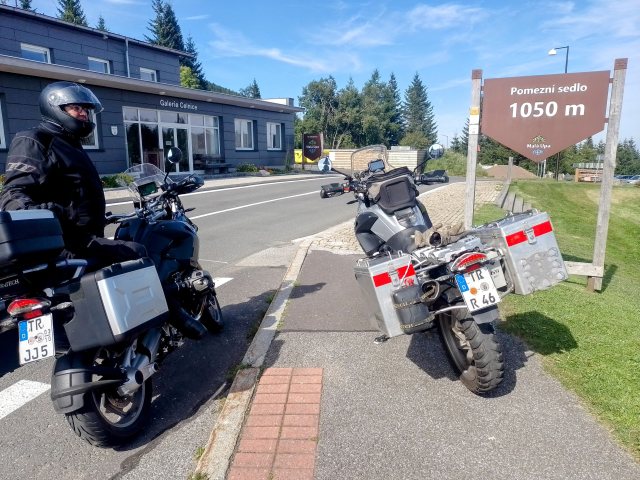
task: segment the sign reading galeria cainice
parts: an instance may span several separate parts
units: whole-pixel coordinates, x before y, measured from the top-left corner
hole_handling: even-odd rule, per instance
[[[536,162],[540,162],[554,154],[603,130],[606,122],[606,108],[610,79],[608,71],[491,79],[485,79],[483,89],[481,116],[481,132],[498,142]]]

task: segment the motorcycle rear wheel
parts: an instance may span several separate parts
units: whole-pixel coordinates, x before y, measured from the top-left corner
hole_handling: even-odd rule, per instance
[[[477,394],[484,394],[494,389],[502,382],[504,367],[501,345],[497,342],[492,324],[477,324],[466,309],[458,309],[439,315],[439,331],[450,360],[455,369],[460,373],[460,380],[469,390]]]
[[[81,438],[93,446],[105,448],[119,446],[133,439],[143,428],[149,415],[153,388],[151,378],[148,378],[132,395],[122,396],[118,394],[115,387],[87,392],[85,403],[82,409],[66,415],[67,421],[74,432]],[[93,354],[93,365],[108,366],[108,358],[109,354],[107,350],[100,348]],[[94,380],[98,380],[99,376],[94,376]]]

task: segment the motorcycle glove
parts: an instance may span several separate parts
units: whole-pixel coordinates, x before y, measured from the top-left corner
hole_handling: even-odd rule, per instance
[[[464,225],[461,221],[453,225],[447,225],[445,226],[441,223],[433,226],[424,232],[416,232],[414,235],[414,241],[416,248],[445,245],[457,241],[465,235]]]

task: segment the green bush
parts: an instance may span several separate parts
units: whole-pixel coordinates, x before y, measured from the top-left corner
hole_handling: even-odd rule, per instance
[[[252,173],[256,173],[260,170],[259,169],[256,165],[252,164],[239,164],[237,168],[237,172]]]
[[[102,183],[104,188],[116,188],[123,187],[127,185],[133,181],[132,177],[123,173],[119,173],[111,176],[105,176],[101,177]]]
[[[466,176],[467,162],[466,155],[449,150],[446,150],[444,155],[438,159],[432,159],[427,161],[424,166],[424,171],[429,171],[441,169],[446,170],[449,176]],[[486,172],[479,165],[476,170],[476,176],[487,176]]]

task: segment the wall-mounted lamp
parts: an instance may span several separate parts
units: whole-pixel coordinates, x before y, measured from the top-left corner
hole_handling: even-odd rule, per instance
[[[113,136],[117,136],[118,132],[118,126],[116,125],[111,125],[111,132]]]

